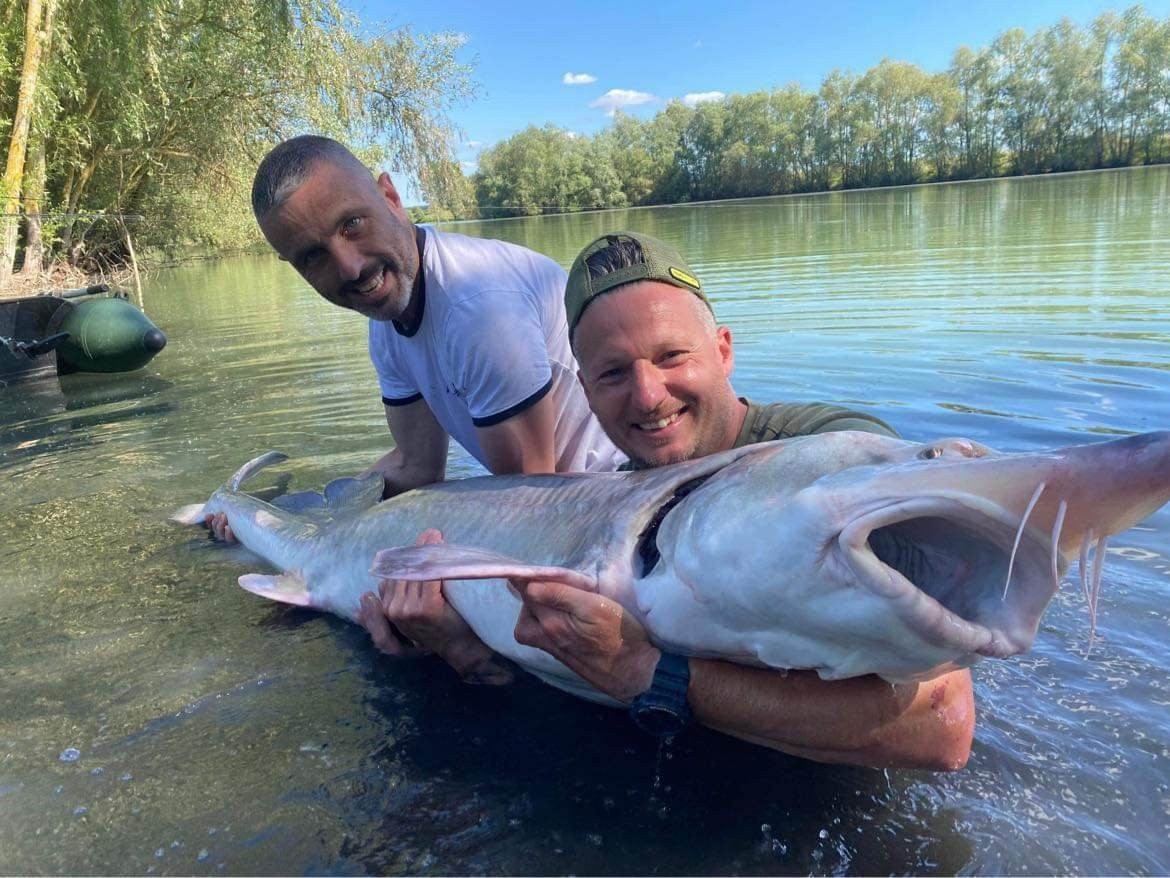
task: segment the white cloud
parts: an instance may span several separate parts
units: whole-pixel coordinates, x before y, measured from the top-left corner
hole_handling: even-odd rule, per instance
[[[593,83],[597,81],[597,77],[587,73],[578,73],[566,72],[562,78],[563,85],[584,85]]]
[[[460,161],[459,164],[463,171],[467,173],[475,172],[478,168],[478,162],[474,161]]]
[[[640,105],[656,100],[655,96],[651,94],[634,90],[620,89],[611,89],[599,98],[590,103],[589,107],[604,109],[609,116],[613,116],[616,110],[632,106]]]
[[[682,102],[689,107],[693,107],[700,103],[723,100],[726,96],[724,93],[719,91],[710,91],[699,93],[688,93],[682,98]]]
[[[482,142],[477,140],[471,140],[466,142],[466,146],[469,148],[474,149],[478,148],[482,146]]]

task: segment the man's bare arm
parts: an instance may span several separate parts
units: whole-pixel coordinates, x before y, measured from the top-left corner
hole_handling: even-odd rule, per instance
[[[813,671],[778,672],[703,659],[690,659],[692,678],[687,699],[697,720],[719,731],[815,761],[885,767],[921,768],[944,771],[958,770],[966,764],[972,742],[975,712],[969,671],[956,671],[925,682],[893,685],[873,675],[834,681],[821,680]]]
[[[697,721],[730,735],[809,759],[883,767],[912,767],[954,771],[967,763],[973,731],[974,710],[969,671],[955,672],[922,684],[893,686],[873,676],[840,681],[823,681],[812,672],[778,672],[710,660],[692,659],[688,702]],[[626,703],[649,687],[660,652],[648,640],[644,628],[614,601],[558,583],[513,582],[525,599],[516,632],[518,642],[544,649],[603,692]]]
[[[384,499],[414,488],[442,480],[445,475],[448,444],[448,437],[425,401],[421,399],[409,404],[400,406],[385,406],[386,421],[396,446],[376,462],[367,472],[379,472],[385,480]]]
[[[477,428],[477,438],[486,458],[488,469],[495,475],[519,473],[553,473],[556,466],[555,441],[555,417],[554,402],[551,394],[547,394],[527,409],[495,425]]]

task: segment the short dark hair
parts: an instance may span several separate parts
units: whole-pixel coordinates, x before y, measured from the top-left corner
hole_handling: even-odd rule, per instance
[[[270,151],[261,161],[254,178],[251,195],[252,208],[257,220],[281,205],[305,180],[313,168],[321,162],[328,162],[341,167],[359,167],[368,171],[347,147],[335,140],[319,135],[301,135],[284,141]]]
[[[596,279],[623,268],[646,264],[645,254],[640,242],[626,236],[606,235],[607,245],[588,256],[584,261],[590,277]]]

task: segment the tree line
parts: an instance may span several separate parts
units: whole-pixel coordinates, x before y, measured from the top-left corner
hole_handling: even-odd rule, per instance
[[[372,165],[386,164],[418,179],[429,200],[463,209],[458,199],[470,194],[452,152],[454,133],[447,114],[453,105],[474,93],[468,68],[455,60],[462,38],[449,34],[424,35],[363,24],[337,0],[0,0],[0,142],[7,150],[0,190],[0,290],[16,268],[33,275],[54,258],[94,269],[121,262],[133,246],[169,248],[197,243],[218,249],[256,240],[247,200],[252,174],[263,153],[286,136],[313,130],[343,139]]]
[[[257,240],[246,197],[255,166],[268,147],[295,133],[318,131],[346,141],[368,162],[417,179],[429,206],[415,213],[422,218],[520,215],[1163,162],[1170,158],[1170,19],[1158,20],[1139,7],[1102,15],[1085,28],[1066,21],[1030,34],[1010,29],[981,50],[958,49],[948,70],[934,75],[906,62],[885,60],[862,75],[834,70],[814,93],[795,85],[689,106],[673,101],[647,122],[622,114],[595,136],[582,136],[551,126],[531,127],[481,153],[477,173],[466,178],[454,158],[450,110],[476,93],[468,67],[457,62],[460,37],[366,25],[337,0],[0,0],[0,148],[6,148],[0,188],[0,291],[16,269],[33,278],[53,260],[96,270],[124,262],[136,246],[172,250],[196,244],[215,252]]]
[[[836,70],[829,74],[814,93],[794,85],[687,106],[674,100],[648,122],[618,113],[610,126],[590,138],[548,125],[527,129],[483,152],[470,182],[481,217],[508,216],[1051,172],[1157,163],[1170,160],[1170,18],[1159,20],[1137,5],[1119,14],[1108,11],[1083,28],[1067,20],[1029,34],[1017,28],[1002,33],[986,48],[958,48],[947,71],[930,74],[914,64],[886,59],[862,75]]]

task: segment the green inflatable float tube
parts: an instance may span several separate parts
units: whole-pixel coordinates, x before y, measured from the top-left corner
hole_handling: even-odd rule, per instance
[[[75,372],[113,373],[131,371],[145,366],[167,343],[166,335],[121,292],[105,296],[110,288],[103,284],[80,289],[10,300],[0,300],[0,387],[46,376]]]
[[[56,348],[59,371],[106,372],[123,372],[141,368],[166,346],[166,336],[145,314],[125,299],[116,297],[88,299],[76,302],[60,323],[57,331],[68,333],[69,337]]]

